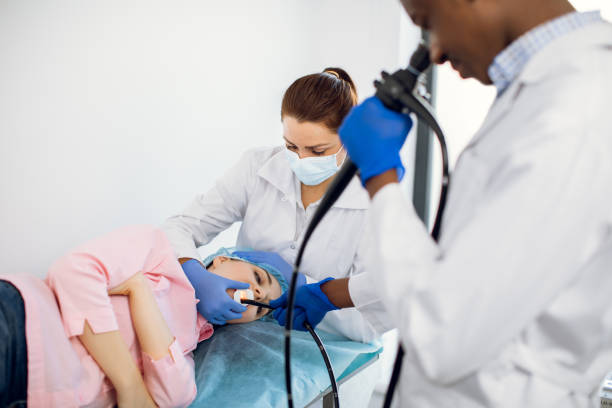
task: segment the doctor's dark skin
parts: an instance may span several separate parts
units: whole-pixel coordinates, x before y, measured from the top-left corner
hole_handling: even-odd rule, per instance
[[[413,22],[430,33],[430,56],[432,61],[437,64],[449,62],[462,78],[473,78],[487,85],[492,83],[488,73],[488,68],[498,54],[523,34],[541,24],[576,10],[565,0],[402,0],[401,3]],[[348,278],[330,280],[320,287],[336,307],[353,307],[348,290]],[[373,177],[366,182],[366,188],[371,198],[386,185],[398,182],[397,172],[393,169]]]

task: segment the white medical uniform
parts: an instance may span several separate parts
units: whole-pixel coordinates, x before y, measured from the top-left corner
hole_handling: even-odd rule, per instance
[[[300,183],[290,168],[283,147],[250,150],[221,178],[211,190],[198,196],[184,212],[167,220],[163,226],[179,257],[201,258],[196,248],[209,242],[219,233],[235,222],[242,221],[237,241],[237,247],[277,252],[287,261],[293,265],[306,228],[318,206],[318,201],[304,209],[301,198]],[[356,177],[324,218],[312,235],[305,251],[300,272],[306,275],[309,282],[322,280],[327,277],[341,278],[350,276],[357,278],[351,284],[355,291],[370,292],[370,288],[363,288],[370,283],[362,278],[364,267],[362,254],[367,247],[370,236],[363,233],[367,220],[367,211],[371,202]],[[329,312],[317,328],[344,335],[354,340],[367,342],[375,339],[379,335],[355,308]]]
[[[482,126],[460,157],[453,175],[439,243],[433,242],[397,184],[388,185],[375,194],[370,212],[377,255],[365,262],[378,269],[371,282],[389,312],[389,327],[398,326],[406,354],[399,386],[401,407],[582,407],[599,405],[596,396],[601,379],[612,367],[612,25],[602,22],[574,31],[552,42],[532,58],[509,88],[496,100]]]

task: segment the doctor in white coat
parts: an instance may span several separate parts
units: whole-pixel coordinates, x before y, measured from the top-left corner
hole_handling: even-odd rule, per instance
[[[211,190],[197,196],[183,212],[168,219],[163,226],[199,299],[198,310],[205,318],[216,324],[223,324],[228,320],[238,318],[245,308],[231,299],[226,293],[227,289],[244,289],[241,282],[229,281],[207,272],[201,263],[197,248],[211,241],[216,235],[236,222],[242,222],[237,241],[236,247],[277,252],[286,261],[292,264],[295,260],[304,232],[324,192],[347,155],[336,132],[344,118],[357,102],[356,89],[350,76],[341,68],[327,68],[322,72],[298,78],[285,92],[281,108],[281,117],[283,125],[282,146],[256,149],[247,152],[219,179]],[[356,177],[313,235],[300,271],[305,275],[308,282],[317,282],[328,276],[340,278],[354,276],[353,285],[356,291],[366,292],[369,281],[361,279],[365,270],[362,256],[370,236],[363,234],[366,223],[369,199]],[[357,341],[370,342],[379,336],[372,326],[355,308],[330,312],[319,327],[331,332],[338,333]],[[274,258],[269,257],[258,261],[274,263]]]
[[[460,74],[497,87],[498,95],[484,123],[460,156],[450,182],[450,191],[438,242],[434,242],[397,184],[402,165],[398,154],[412,123],[409,118],[387,110],[378,99],[372,97],[353,109],[338,132],[350,156],[360,169],[362,181],[372,199],[370,215],[375,252],[367,262],[371,273],[372,299],[381,298],[388,315],[388,327],[397,327],[406,354],[398,387],[401,407],[576,407],[599,406],[597,395],[600,382],[612,365],[612,24],[603,21],[598,12],[577,13],[566,0],[402,0],[404,7],[414,22],[431,33],[431,60],[440,63],[449,61]],[[326,287],[325,294],[338,307],[351,306],[344,280],[335,279]],[[296,307],[308,309],[307,286],[298,289]]]

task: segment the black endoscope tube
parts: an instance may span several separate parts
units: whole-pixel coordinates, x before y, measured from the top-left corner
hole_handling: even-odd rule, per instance
[[[440,144],[442,159],[442,176],[440,198],[434,225],[431,232],[432,238],[437,242],[439,237],[441,224],[446,202],[448,187],[450,179],[447,147],[443,133],[432,112],[427,102],[415,96],[413,92],[405,92],[406,86],[414,87],[418,74],[428,68],[431,63],[427,46],[422,42],[410,59],[412,69],[398,71],[391,76],[383,74],[383,80],[389,78],[387,85],[376,81],[377,94],[388,108],[407,114],[413,112],[432,128]],[[400,340],[388,388],[385,397],[383,408],[390,408],[396,387],[399,381],[403,359],[405,353]],[[412,76],[417,73],[417,77]]]
[[[290,343],[293,315],[293,311],[295,300],[295,291],[299,268],[300,267],[306,245],[316,227],[350,182],[357,171],[357,167],[347,158],[328,188],[312,218],[305,232],[303,240],[298,251],[288,291],[287,318],[285,326],[285,375],[288,404],[288,408],[293,408],[293,401],[291,379],[291,362]],[[335,377],[331,382],[334,389]],[[337,397],[335,398],[336,405],[338,403]],[[338,404],[335,408],[339,408]]]
[[[304,322],[304,325],[310,333],[317,345],[320,351],[325,363],[328,373],[330,380],[332,390],[332,394],[334,399],[335,407],[338,408],[340,407],[339,402],[338,390],[332,365],[328,355],[324,346],[321,340],[312,327],[308,322]]]
[[[375,85],[377,89],[376,95],[388,108],[404,114],[409,114],[413,112],[427,123],[434,131],[440,144],[442,155],[442,182],[440,200],[434,225],[431,235],[437,241],[446,200],[447,191],[449,182],[448,155],[443,133],[428,106],[427,102],[412,95],[419,75],[430,66],[429,51],[425,44],[421,43],[411,58],[410,65],[407,69],[398,71],[391,75],[383,72],[383,82],[375,81]],[[327,190],[306,231],[296,259],[288,294],[287,317],[285,328],[285,376],[289,407],[293,408],[293,401],[291,388],[290,347],[290,341],[296,285],[299,268],[306,245],[316,227],[333,204],[339,197],[357,172],[357,168],[348,157]],[[389,407],[393,396],[393,392],[398,381],[404,352],[400,342],[391,380],[385,400],[385,407]]]

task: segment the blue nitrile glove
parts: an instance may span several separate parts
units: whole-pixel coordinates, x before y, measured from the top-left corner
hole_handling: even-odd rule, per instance
[[[321,290],[320,286],[324,283],[334,278],[327,278],[319,282],[311,284],[307,284],[297,289],[294,306],[293,317],[293,329],[301,331],[307,331],[303,323],[307,321],[313,328],[317,326],[324,317],[327,312],[338,309]],[[286,292],[280,297],[270,302],[270,306],[274,308],[273,316],[281,326],[285,326],[286,322],[287,308],[288,301],[287,296],[288,292]]]
[[[257,264],[267,264],[275,268],[281,273],[285,280],[287,285],[290,285],[293,270],[293,266],[288,263],[276,252],[260,251],[237,251],[232,254],[234,255],[247,260],[250,262]],[[302,274],[298,273],[298,276],[296,284],[296,288],[306,284],[306,277]]]
[[[399,180],[403,177],[404,169],[399,153],[412,126],[412,119],[407,115],[398,113],[385,107],[377,97],[370,97],[352,109],[343,122],[338,132],[341,140],[350,158],[360,170],[361,181],[364,186],[367,180],[388,170],[396,168]]]
[[[188,279],[195,290],[195,297],[200,300],[197,306],[198,312],[213,324],[221,325],[225,325],[227,320],[237,319],[242,317],[242,313],[247,310],[247,307],[234,301],[228,294],[226,290],[230,288],[235,289],[249,289],[249,284],[228,279],[210,272],[197,260],[193,259],[183,262],[182,267]]]

